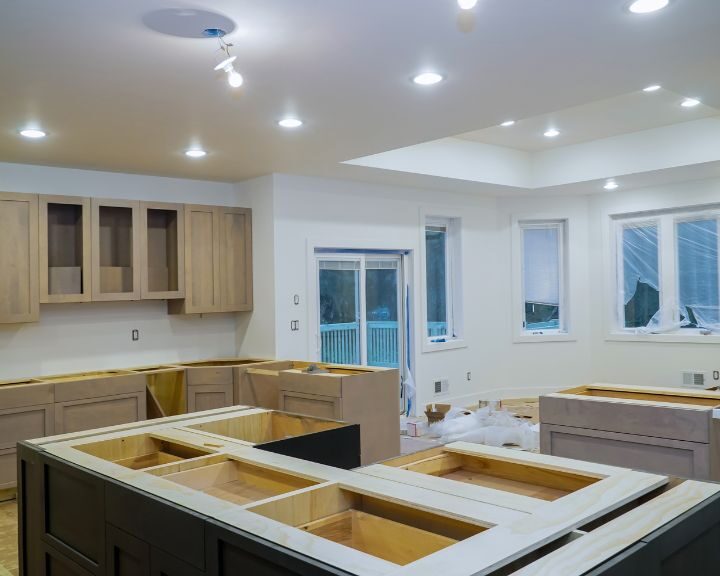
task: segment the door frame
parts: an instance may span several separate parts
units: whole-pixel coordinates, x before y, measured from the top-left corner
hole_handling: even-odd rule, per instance
[[[367,335],[367,295],[366,291],[367,269],[366,265],[368,260],[385,260],[397,262],[396,274],[397,278],[396,288],[398,336],[398,367],[403,373],[406,362],[406,339],[405,328],[406,324],[404,287],[406,279],[404,271],[404,257],[402,253],[386,252],[379,253],[371,251],[338,252],[324,251],[315,253],[315,294],[313,300],[315,307],[314,323],[315,337],[315,360],[321,360],[322,347],[319,301],[320,294],[319,277],[321,261],[346,261],[359,263],[358,284],[356,288],[356,295],[357,303],[356,308],[358,328],[358,338],[360,365],[367,365],[368,356]]]

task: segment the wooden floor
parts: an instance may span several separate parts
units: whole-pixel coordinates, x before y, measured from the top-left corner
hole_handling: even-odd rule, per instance
[[[0,503],[0,576],[18,576],[19,572],[17,552],[17,508],[15,499],[10,501]]]

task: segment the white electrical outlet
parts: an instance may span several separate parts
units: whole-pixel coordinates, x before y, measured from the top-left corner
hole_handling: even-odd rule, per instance
[[[449,394],[449,382],[447,378],[442,378],[434,381],[434,396]]]

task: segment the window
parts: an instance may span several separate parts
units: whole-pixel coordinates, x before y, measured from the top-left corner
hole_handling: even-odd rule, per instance
[[[720,333],[720,268],[718,241],[720,209],[703,209],[694,211],[669,211],[647,218],[616,218],[618,263],[617,271],[618,313],[618,329],[641,334],[654,333],[682,334],[686,335]]]
[[[459,232],[460,221],[456,218],[427,217],[425,222],[424,237],[425,279],[425,337],[430,344],[437,344],[461,339],[461,325],[459,309],[460,300],[459,287],[460,283],[459,266],[460,259]]]
[[[565,293],[565,221],[520,221],[518,224],[520,233],[521,267],[521,305],[522,332],[526,335],[535,335],[566,333],[566,313],[564,301]]]

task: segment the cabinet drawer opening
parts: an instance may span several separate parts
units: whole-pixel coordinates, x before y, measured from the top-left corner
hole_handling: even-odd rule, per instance
[[[367,496],[332,484],[247,508],[253,512],[320,537],[399,565],[405,565],[443,549],[483,531],[486,527],[459,520],[454,518],[395,503],[378,496]]]
[[[568,494],[586,487],[600,480],[599,477],[568,472],[547,467],[530,465],[487,456],[471,455],[442,450],[419,453],[416,460],[412,461],[405,457],[384,462],[385,465],[448,479],[550,501],[554,501]]]
[[[190,429],[199,430],[255,444],[259,444],[344,427],[345,423],[309,417],[272,411],[267,412],[229,417],[189,426]]]
[[[158,470],[153,473],[173,482],[235,504],[245,505],[316,485],[318,482],[295,475],[232,459],[227,459],[222,462],[213,462],[187,470],[165,474]]]
[[[148,434],[141,435],[124,437],[75,446],[77,450],[113,463],[135,470],[142,470],[156,466],[204,456],[211,454],[211,451],[202,450],[158,438]]]

